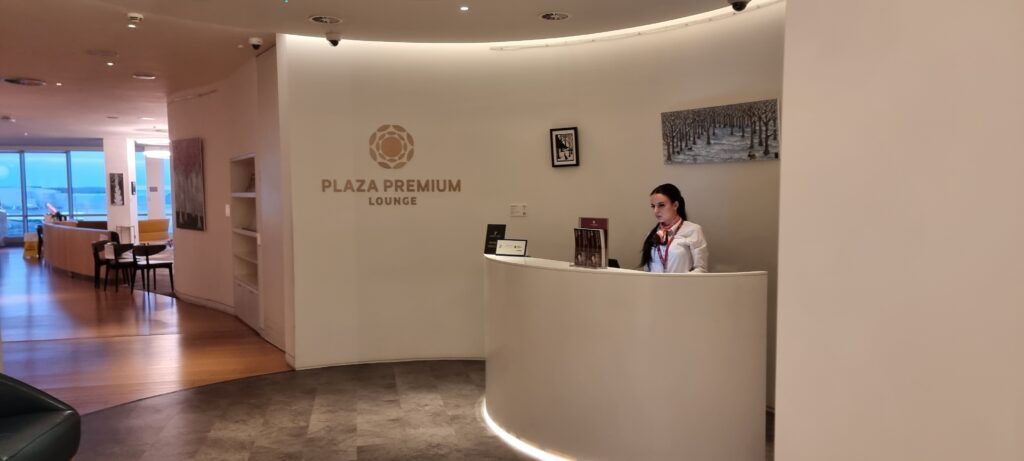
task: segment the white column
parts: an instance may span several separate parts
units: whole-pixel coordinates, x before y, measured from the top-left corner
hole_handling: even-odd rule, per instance
[[[112,137],[103,139],[105,160],[108,220],[108,229],[115,231],[121,226],[129,226],[133,229],[131,240],[136,242],[138,229],[138,214],[137,195],[132,193],[132,186],[136,180],[135,144],[133,139],[121,137]],[[117,191],[117,187],[112,185],[111,174],[122,174],[123,190]],[[112,194],[117,196],[119,192],[118,202],[123,205],[112,204]],[[126,241],[126,236],[122,236],[122,241]]]
[[[164,194],[166,193],[163,182],[164,172],[164,159],[146,157],[145,163],[147,183],[147,208],[149,218],[160,218],[165,214]]]
[[[918,460],[941,461],[965,460],[1018,461],[1024,459],[1024,299],[1021,230],[1024,226],[1021,134],[1024,102],[1024,4],[1020,0],[907,2],[818,0],[788,2],[786,12],[778,303],[778,367],[775,459],[790,461]]]

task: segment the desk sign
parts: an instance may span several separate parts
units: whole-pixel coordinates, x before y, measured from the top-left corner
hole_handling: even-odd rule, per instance
[[[488,224],[486,233],[484,254],[494,255],[497,247],[497,242],[505,237],[506,228],[506,224]]]
[[[527,240],[509,240],[503,239],[497,241],[495,255],[500,256],[515,256],[524,257],[526,256]]]

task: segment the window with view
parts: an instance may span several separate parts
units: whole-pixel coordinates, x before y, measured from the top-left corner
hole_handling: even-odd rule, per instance
[[[0,239],[4,236],[19,237],[24,233],[21,174],[21,157],[19,152],[0,152],[0,222],[3,226],[0,230]]]
[[[103,151],[70,151],[70,162],[72,185],[72,194],[73,216],[74,220],[95,221],[106,220],[107,214],[105,172],[105,159]]]
[[[160,217],[167,218],[171,218],[171,183],[170,160],[157,158],[147,158],[143,152],[136,152],[136,178],[138,194],[138,214],[140,219],[147,218],[156,218]],[[150,216],[149,209],[149,202],[150,186],[154,185],[162,183],[163,212],[163,216]],[[147,162],[158,162],[161,166],[162,177],[154,179],[149,177],[147,170]]]
[[[60,152],[0,151],[0,237],[19,238],[26,232],[34,232],[51,208],[74,220],[85,221],[102,221],[107,219],[107,210],[105,154],[98,150],[71,150]],[[161,162],[163,177],[156,179],[163,182],[164,217],[171,218],[171,200],[170,161],[166,159],[147,159],[141,152],[137,154],[137,195],[140,219],[148,216],[148,195],[146,162]]]
[[[44,215],[50,212],[51,208],[67,216],[69,215],[68,160],[67,153],[37,152],[25,152],[24,156],[25,198],[25,212],[27,232],[31,232],[44,222]]]
[[[139,219],[144,219],[148,217],[148,199],[146,173],[146,158],[143,152],[136,152],[136,184],[138,208],[138,215]]]

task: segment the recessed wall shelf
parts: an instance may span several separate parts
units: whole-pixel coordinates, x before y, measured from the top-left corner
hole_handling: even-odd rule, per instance
[[[254,238],[258,238],[258,233],[250,230],[239,228],[235,228],[234,227],[233,232],[237,234],[246,236]]]
[[[263,335],[263,323],[262,306],[260,300],[260,278],[259,199],[257,195],[258,179],[257,159],[255,154],[246,154],[232,158],[230,163],[231,219],[232,231],[234,235],[232,247],[234,272],[234,304],[236,315],[244,322]]]
[[[256,255],[254,254],[241,254],[237,253],[233,256],[242,260],[253,264],[257,264],[258,266],[258,260]]]
[[[241,274],[235,277],[235,282],[240,285],[254,293],[258,295],[259,291],[258,288],[258,284],[256,275],[250,274]]]

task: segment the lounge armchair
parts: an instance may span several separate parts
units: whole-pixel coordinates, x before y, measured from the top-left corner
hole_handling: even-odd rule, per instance
[[[169,219],[148,219],[144,220],[139,220],[139,242],[166,242],[170,237],[169,230]]]
[[[36,460],[59,461],[71,459],[78,450],[81,431],[79,414],[68,405],[40,390],[6,375],[0,373],[0,461],[32,461]]]

